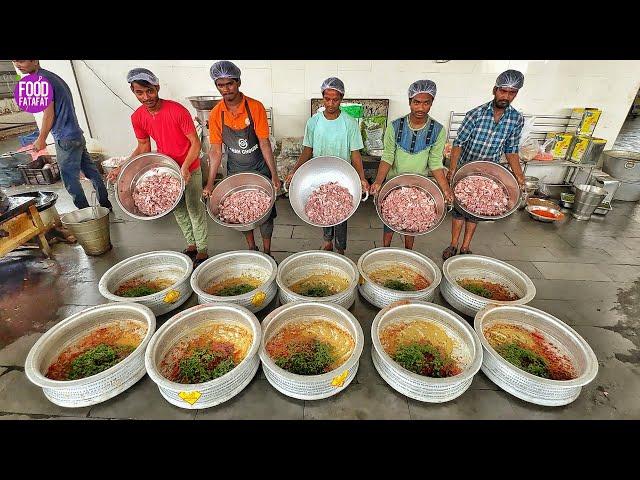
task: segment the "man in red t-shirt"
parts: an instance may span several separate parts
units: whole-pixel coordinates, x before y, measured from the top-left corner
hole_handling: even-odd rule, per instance
[[[194,268],[208,258],[207,249],[207,217],[204,205],[200,200],[202,193],[202,176],[199,157],[201,145],[189,111],[179,103],[169,100],[159,98],[158,93],[160,88],[158,78],[150,71],[143,68],[136,68],[128,72],[127,79],[132,91],[143,105],[130,116],[138,144],[129,158],[151,151],[150,138],[153,138],[157,146],[157,151],[174,159],[181,167],[181,172],[185,182],[185,191],[183,197],[173,212],[187,242],[187,247],[183,252],[191,257],[194,262]],[[110,172],[109,179],[117,177],[119,168]]]

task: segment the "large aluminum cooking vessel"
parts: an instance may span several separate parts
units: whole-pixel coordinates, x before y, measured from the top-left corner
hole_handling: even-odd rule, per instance
[[[603,163],[602,170],[617,179],[627,182],[640,182],[640,152],[620,150],[607,150],[603,152]]]
[[[242,231],[250,231],[264,223],[269,218],[271,211],[276,199],[276,192],[270,179],[260,174],[251,172],[241,172],[229,176],[216,185],[209,198],[205,203],[209,216],[217,223],[223,226]],[[269,207],[261,217],[250,223],[246,224],[235,224],[225,222],[219,218],[219,206],[226,197],[234,193],[243,191],[260,191],[266,194],[270,197],[270,202]]]
[[[475,214],[466,209],[456,200],[454,200],[454,208],[471,216],[481,220],[496,220],[505,218],[515,212],[520,204],[522,194],[516,178],[509,170],[497,163],[482,160],[470,162],[464,165],[457,170],[452,181],[452,191],[459,181],[469,176],[481,176],[491,179],[500,184],[505,188],[508,198],[507,210],[503,214],[495,216],[490,216]]]
[[[613,199],[617,200],[634,202],[640,200],[640,180],[632,182],[620,181],[619,185],[614,195]]]
[[[477,312],[488,304],[509,305],[529,303],[535,297],[536,291],[535,286],[529,277],[517,268],[505,262],[489,257],[477,255],[462,255],[449,258],[443,263],[443,280],[440,290],[445,300],[457,310],[469,316],[474,316]],[[518,295],[521,299],[513,301],[505,301],[491,300],[468,291],[456,282],[465,278],[482,279],[488,281],[502,284]]]
[[[123,302],[133,302],[147,306],[157,315],[162,315],[178,307],[188,300],[192,292],[190,278],[193,271],[193,262],[187,255],[172,251],[156,251],[139,254],[128,258],[111,267],[101,278],[98,285],[100,293],[110,301]],[[159,278],[174,280],[172,285],[154,294],[140,297],[123,297],[113,294],[123,282],[140,276],[147,280],[153,280]]]
[[[373,343],[372,357],[375,368],[384,380],[397,391],[415,400],[433,403],[440,403],[455,399],[467,390],[471,384],[474,376],[480,369],[482,362],[482,348],[477,334],[464,319],[447,308],[431,303],[419,301],[403,301],[391,305],[380,311],[373,321],[371,333]],[[440,326],[454,342],[454,355],[463,367],[462,372],[456,376],[444,378],[431,378],[417,374],[405,369],[397,363],[386,353],[380,341],[380,334],[385,327],[391,324],[414,321],[421,320],[433,322]]]
[[[349,309],[355,301],[359,275],[356,264],[346,256],[327,251],[305,251],[290,256],[283,260],[278,267],[276,280],[279,290],[279,297],[282,304],[299,301],[310,301],[322,303],[333,303]],[[309,297],[298,294],[291,290],[289,286],[312,275],[324,273],[334,273],[349,279],[349,285],[344,291],[325,297]]]
[[[523,400],[540,405],[551,406],[565,405],[572,402],[579,396],[582,387],[588,384],[596,377],[598,370],[598,361],[593,351],[586,341],[573,329],[557,318],[541,310],[525,305],[489,305],[477,313],[474,320],[474,327],[483,347],[482,371],[496,384],[509,393]],[[536,376],[522,370],[503,359],[489,343],[483,333],[484,329],[496,323],[508,323],[522,326],[529,329],[534,328],[540,330],[549,338],[563,346],[571,358],[578,375],[574,380],[552,380]]]
[[[122,164],[116,183],[115,196],[118,204],[127,215],[140,220],[152,220],[160,218],[166,215],[174,209],[181,199],[185,188],[185,183],[181,173],[180,167],[173,159],[166,155],[154,152],[139,154]],[[150,176],[157,174],[168,174],[180,180],[181,188],[181,193],[170,208],[164,212],[154,216],[148,216],[139,211],[134,203],[133,194],[138,183]]]
[[[198,296],[198,302],[202,304],[217,303],[223,302],[241,305],[254,313],[260,311],[270,303],[276,295],[278,288],[275,282],[278,267],[274,259],[262,252],[250,251],[233,251],[223,253],[210,258],[197,267],[191,277],[191,287]],[[238,277],[247,274],[260,279],[263,283],[256,289],[241,295],[231,296],[218,296],[209,294],[205,290],[214,282],[218,282],[230,278]]]
[[[32,347],[25,362],[25,373],[31,382],[43,388],[44,395],[52,402],[63,407],[82,407],[101,403],[125,391],[143,377],[145,373],[144,357],[146,348],[155,331],[156,319],[151,310],[145,306],[132,303],[110,303],[88,308],[63,320],[46,332]],[[81,379],[65,381],[48,379],[45,375],[49,367],[56,359],[61,352],[99,327],[118,320],[137,320],[147,325],[147,331],[140,345],[128,356],[112,367],[97,374]]]
[[[313,302],[295,302],[281,306],[269,313],[262,323],[262,337],[259,354],[267,380],[280,392],[291,397],[304,400],[313,400],[325,398],[337,394],[346,388],[355,377],[359,366],[359,361],[364,345],[364,335],[359,322],[348,310],[338,305]],[[289,372],[277,366],[275,362],[266,351],[266,344],[285,324],[307,319],[330,321],[349,332],[355,341],[354,349],[346,362],[333,371],[318,375],[300,375]]]
[[[314,226],[324,227],[334,226],[345,221],[354,214],[361,201],[367,201],[368,192],[362,200],[362,186],[357,171],[350,163],[338,157],[330,156],[322,156],[311,159],[298,168],[293,176],[287,191],[294,212],[304,221]],[[353,197],[352,209],[348,216],[337,223],[325,225],[314,224],[305,213],[305,206],[312,192],[320,186],[330,182],[336,182],[343,187],[347,188]]]
[[[442,274],[436,263],[421,253],[407,249],[388,247],[378,247],[364,253],[358,260],[358,269],[361,277],[358,288],[362,296],[371,304],[381,308],[401,300],[421,300],[427,302],[432,301],[435,295],[435,291],[442,279]],[[374,270],[399,263],[404,264],[417,271],[432,283],[426,288],[418,291],[400,291],[387,288],[373,281],[369,275]]]
[[[230,399],[244,389],[255,375],[260,363],[258,354],[261,338],[261,327],[255,316],[244,307],[228,303],[219,303],[214,305],[197,305],[175,315],[162,326],[151,339],[145,355],[145,365],[150,378],[157,384],[160,392],[165,399],[172,404],[185,409],[202,409],[217,405]],[[171,381],[161,375],[159,366],[171,348],[177,343],[190,338],[194,332],[212,322],[222,322],[246,326],[252,332],[253,341],[244,359],[233,369],[221,377],[199,384],[183,384]]]
[[[375,200],[376,211],[381,221],[388,227],[397,233],[415,236],[426,234],[436,229],[444,219],[447,213],[447,209],[444,197],[440,189],[434,181],[424,176],[416,174],[401,174],[386,182],[380,190]],[[382,204],[387,195],[393,190],[403,187],[416,187],[424,191],[435,201],[436,215],[436,222],[428,229],[422,232],[407,232],[397,229],[386,223],[382,213]]]

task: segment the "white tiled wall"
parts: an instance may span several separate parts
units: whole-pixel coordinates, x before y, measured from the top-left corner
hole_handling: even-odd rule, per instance
[[[525,85],[514,102],[514,106],[525,113],[560,114],[575,106],[601,107],[603,114],[594,135],[608,139],[607,149],[613,144],[640,85],[640,61],[481,60],[452,60],[446,63],[437,63],[433,60],[313,60],[242,60],[235,62],[242,70],[242,91],[274,109],[275,137],[302,136],[310,110],[310,98],[319,97],[321,81],[330,76],[337,76],[345,82],[348,97],[390,98],[390,116],[394,118],[408,112],[406,91],[410,83],[420,78],[429,78],[437,82],[438,92],[431,115],[446,125],[450,110],[465,111],[490,100],[495,77],[506,68],[517,68],[525,74]],[[108,154],[121,155],[130,152],[136,144],[129,118],[132,110],[103,85],[96,74],[132,108],[139,106],[126,81],[126,73],[132,67],[143,66],[155,72],[161,80],[161,95],[180,102],[195,113],[186,97],[193,95],[216,95],[217,91],[207,72],[214,60],[109,61],[85,60],[95,74],[81,61],[74,61],[79,85],[82,92],[88,119],[95,137]],[[42,66],[59,74],[71,85],[75,83],[68,61],[41,60]],[[80,113],[78,93],[72,85],[77,108]],[[81,124],[86,125],[86,121],[80,112]]]

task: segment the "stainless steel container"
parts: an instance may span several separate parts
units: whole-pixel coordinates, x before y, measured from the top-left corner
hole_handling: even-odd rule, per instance
[[[371,335],[373,344],[372,357],[375,368],[383,379],[394,389],[410,398],[423,402],[440,403],[452,400],[463,394],[470,386],[474,376],[480,369],[482,362],[482,348],[479,338],[467,321],[447,308],[431,303],[412,300],[407,300],[390,305],[378,313],[371,326]],[[443,330],[452,341],[454,348],[452,354],[463,371],[455,376],[444,378],[432,378],[417,374],[405,369],[392,359],[382,346],[379,335],[388,325],[419,320],[434,323]]]
[[[109,209],[101,206],[96,206],[92,207],[88,207],[64,214],[60,218],[61,222],[65,228],[68,228],[75,237],[87,255],[100,255],[111,249],[110,236]]]
[[[573,209],[571,213],[573,217],[579,220],[589,220],[594,211],[601,203],[607,194],[607,191],[599,187],[587,185],[575,185],[575,195]]]
[[[634,202],[640,200],[640,181],[628,182],[624,181],[620,181],[620,185],[619,185],[613,198],[616,200],[627,201]]]
[[[603,163],[602,170],[619,180],[627,182],[640,182],[640,152],[621,150],[607,150],[603,152]]]
[[[572,402],[579,396],[582,387],[594,380],[598,371],[598,360],[587,342],[574,330],[559,319],[541,310],[529,306],[521,305],[497,306],[489,305],[477,313],[474,320],[474,328],[480,339],[483,349],[482,370],[490,380],[507,392],[525,401],[546,406],[561,406]],[[571,359],[574,367],[577,371],[577,377],[571,380],[552,380],[536,376],[522,370],[505,360],[489,343],[484,334],[485,329],[495,323],[507,323],[517,325],[530,330],[538,330],[559,344]]]

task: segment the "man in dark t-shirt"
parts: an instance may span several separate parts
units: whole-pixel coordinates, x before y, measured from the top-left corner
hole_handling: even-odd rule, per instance
[[[107,208],[112,209],[103,179],[88,153],[84,136],[78,122],[70,89],[63,79],[52,72],[41,68],[38,60],[13,60],[13,64],[21,73],[39,75],[47,79],[53,88],[53,100],[45,109],[39,135],[33,145],[36,152],[45,148],[47,136],[51,133],[55,141],[56,155],[63,182],[75,205],[79,209],[89,207],[88,201],[79,180],[80,171],[91,181],[97,193],[100,205]]]

